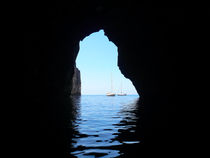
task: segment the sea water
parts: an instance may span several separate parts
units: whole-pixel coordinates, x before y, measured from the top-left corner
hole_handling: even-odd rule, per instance
[[[74,117],[72,117],[71,123],[73,130],[73,134],[71,142],[71,150],[70,155],[73,157],[84,158],[101,157],[108,158],[121,157],[125,156],[129,152],[140,152],[136,151],[143,142],[143,138],[140,121],[141,117],[141,108],[138,103],[140,97],[137,95],[117,96],[95,95],[83,95],[79,97],[72,97],[74,109]]]

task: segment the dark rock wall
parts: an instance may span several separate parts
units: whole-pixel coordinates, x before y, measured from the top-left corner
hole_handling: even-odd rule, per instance
[[[81,78],[79,69],[75,67],[74,72],[73,78],[72,78],[71,95],[81,95]]]
[[[177,69],[177,58],[183,51],[181,47],[182,41],[184,12],[182,7],[178,4],[168,1],[113,1],[109,0],[93,1],[95,0],[87,1],[76,0],[71,1],[67,4],[54,3],[48,4],[27,4],[24,10],[24,60],[25,58],[24,66],[25,70],[24,79],[24,96],[27,104],[30,103],[32,108],[30,116],[36,131],[37,140],[42,140],[42,147],[46,154],[49,153],[45,147],[48,146],[49,151],[55,148],[58,152],[58,145],[62,152],[62,144],[63,133],[61,129],[65,128],[64,113],[72,110],[66,107],[67,98],[71,92],[71,80],[74,73],[75,60],[79,49],[79,41],[94,32],[104,29],[105,33],[111,41],[115,43],[118,48],[118,65],[122,73],[132,81],[141,97],[141,102],[145,107],[145,140],[150,147],[166,148],[169,150],[170,143],[176,141],[175,132],[177,130],[176,117],[177,95],[176,83]]]

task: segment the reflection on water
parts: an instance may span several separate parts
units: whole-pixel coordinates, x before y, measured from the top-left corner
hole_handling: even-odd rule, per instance
[[[73,101],[73,111],[72,119],[69,123],[73,129],[73,132],[71,141],[71,149],[70,153],[72,157],[84,158],[95,157],[102,157],[106,158],[115,157],[125,157],[130,152],[137,152],[138,148],[143,144],[143,134],[141,130],[141,126],[140,119],[141,115],[139,114],[140,108],[137,103],[139,99],[138,96],[117,96],[113,97],[101,96],[90,96],[86,96],[76,97],[72,97]]]

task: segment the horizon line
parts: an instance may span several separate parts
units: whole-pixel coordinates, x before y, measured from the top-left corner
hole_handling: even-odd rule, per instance
[[[105,95],[106,97],[106,94],[80,94],[83,95]],[[126,94],[129,95],[140,95],[138,94]],[[116,94],[116,96],[117,96],[117,95]]]

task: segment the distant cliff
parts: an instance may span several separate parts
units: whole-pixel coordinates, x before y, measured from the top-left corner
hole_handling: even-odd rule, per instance
[[[74,72],[74,74],[72,80],[72,84],[71,95],[81,95],[81,80],[80,73],[79,69],[75,67]]]

